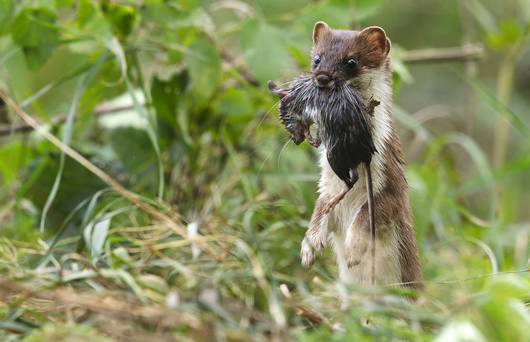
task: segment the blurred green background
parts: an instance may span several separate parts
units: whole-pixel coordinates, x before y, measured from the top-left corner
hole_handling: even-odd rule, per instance
[[[0,90],[45,128],[135,194],[134,202],[147,203],[152,210],[173,219],[174,224],[137,206],[34,131],[5,102],[0,105],[0,333],[1,340],[53,341],[138,340],[363,340],[530,341],[530,280],[528,273],[530,250],[530,0],[462,0],[438,1],[330,0],[180,1],[0,0]],[[321,19],[334,28],[357,29],[371,25],[383,26],[391,40],[394,72],[394,114],[406,156],[407,172],[426,286],[417,303],[401,300],[399,290],[347,288],[336,282],[334,259],[328,251],[310,271],[300,267],[297,253],[315,201],[318,171],[316,151],[305,144],[295,147],[278,121],[276,99],[266,90],[268,79],[282,82],[308,70],[312,26]],[[201,242],[191,244],[184,237],[198,237]]]

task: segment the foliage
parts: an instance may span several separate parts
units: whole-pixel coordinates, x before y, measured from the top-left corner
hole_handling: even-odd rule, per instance
[[[16,129],[24,123],[10,107],[0,106],[0,149],[0,336],[1,340],[54,341],[153,339],[238,340],[294,339],[305,341],[348,340],[528,341],[530,282],[528,271],[530,225],[528,105],[528,42],[530,38],[530,3],[513,0],[506,10],[493,1],[453,1],[436,3],[328,0],[265,1],[61,0],[22,1],[0,0],[0,89],[54,134],[136,195],[132,201],[38,134]],[[312,26],[317,19],[336,27],[357,27],[380,24],[394,41],[395,117],[408,159],[407,173],[427,288],[416,303],[402,298],[415,295],[396,288],[346,288],[337,281],[333,257],[327,252],[310,271],[299,266],[298,249],[314,204],[318,168],[316,152],[307,146],[292,146],[276,118],[276,104],[264,86],[267,79],[288,79],[308,68]],[[486,47],[485,60],[463,65],[407,65],[407,48],[459,45],[461,40],[460,24],[470,26]],[[493,121],[507,123],[507,139],[494,139],[508,151],[498,164],[491,164]],[[159,215],[143,210],[148,203]],[[458,8],[471,16],[458,16]]]

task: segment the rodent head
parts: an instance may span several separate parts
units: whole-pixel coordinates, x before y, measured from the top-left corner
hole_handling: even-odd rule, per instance
[[[376,70],[380,70],[387,62],[391,44],[382,28],[374,26],[368,27],[360,31],[338,30],[331,29],[326,23],[320,21],[315,24],[313,32],[312,67],[312,72],[315,84],[320,87],[329,88],[347,83],[356,84],[356,80],[364,79]]]

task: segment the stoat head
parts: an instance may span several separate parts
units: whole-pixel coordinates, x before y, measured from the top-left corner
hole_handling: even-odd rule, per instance
[[[367,27],[361,31],[339,30],[332,29],[325,23],[320,21],[315,24],[313,32],[312,67],[312,73],[315,84],[320,87],[327,88],[350,84],[364,91],[366,87],[370,86],[371,81],[387,70],[389,54],[391,44],[383,29],[375,26]]]

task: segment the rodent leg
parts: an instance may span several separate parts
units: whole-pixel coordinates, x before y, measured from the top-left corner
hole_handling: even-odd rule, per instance
[[[350,170],[349,179],[348,178],[344,178],[343,180],[346,186],[347,187],[343,190],[328,202],[324,208],[324,215],[328,215],[330,211],[334,209],[342,200],[346,195],[352,188],[359,178],[357,169],[355,168]]]
[[[324,208],[323,211],[323,215],[328,215],[342,200],[345,196],[351,189],[353,187],[348,186],[344,189],[327,203]]]
[[[308,126],[304,133],[305,137],[310,145],[316,148],[318,148],[320,145],[321,143],[320,132],[317,128],[315,139],[311,134],[310,129]]]
[[[287,95],[288,94],[288,90],[287,89],[283,89],[277,86],[273,81],[269,81],[268,84],[269,90],[275,95],[281,98],[281,99]]]

